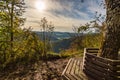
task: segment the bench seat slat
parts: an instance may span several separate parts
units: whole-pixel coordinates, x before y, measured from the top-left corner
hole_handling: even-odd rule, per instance
[[[80,68],[81,60],[79,59],[77,59],[77,61],[75,69],[75,75],[77,76],[77,80],[83,80],[81,77],[80,72],[81,74],[81,68],[80,70],[81,66]]]
[[[68,68],[68,67],[72,60],[72,58],[70,59],[69,60],[62,74],[62,76],[65,78],[63,79],[70,80],[68,76],[67,77],[66,72]]]
[[[74,60],[73,66],[70,74],[74,77],[74,80],[78,80],[78,78],[75,74],[76,66],[77,60]]]
[[[73,58],[72,58],[70,63],[66,71],[66,73],[65,73],[70,80],[74,80],[74,77],[70,74],[72,73],[70,73],[73,66],[74,60]]]

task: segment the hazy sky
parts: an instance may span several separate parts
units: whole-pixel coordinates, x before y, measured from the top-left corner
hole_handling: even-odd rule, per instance
[[[40,30],[39,23],[41,19],[41,18],[46,17],[47,20],[52,22],[53,23],[55,27],[55,31],[70,32],[72,31],[72,27],[73,25],[78,26],[81,24],[84,24],[94,19],[95,14],[96,10],[97,12],[104,15],[105,13],[105,9],[103,9],[102,5],[101,7],[102,0],[84,0],[83,4],[81,1],[82,0],[25,0],[27,8],[25,14],[24,12],[24,16],[25,16],[27,20],[24,26],[27,27],[32,26],[33,30],[38,31]]]

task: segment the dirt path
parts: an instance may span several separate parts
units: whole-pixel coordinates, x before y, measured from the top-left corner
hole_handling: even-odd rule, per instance
[[[61,76],[62,72],[64,69],[69,59],[68,58],[66,59],[59,59],[55,60],[47,61],[47,65],[45,62],[41,61],[37,63],[31,65],[25,66],[27,67],[23,66],[25,67],[21,66],[17,66],[20,67],[15,70],[13,67],[13,70],[7,71],[9,72],[0,73],[0,80],[62,80]]]

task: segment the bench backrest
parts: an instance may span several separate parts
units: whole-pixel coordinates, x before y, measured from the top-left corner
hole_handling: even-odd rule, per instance
[[[100,57],[96,56],[99,49],[95,48],[96,49],[92,48],[85,48],[84,53],[83,71],[89,76],[92,77],[97,80],[120,80],[120,76],[119,78],[120,74],[120,60],[113,60]]]

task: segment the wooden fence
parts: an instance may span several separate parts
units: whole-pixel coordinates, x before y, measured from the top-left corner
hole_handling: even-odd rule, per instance
[[[84,60],[83,71],[86,75],[94,80],[120,80],[120,60],[114,60],[105,58],[99,57],[96,56],[98,52],[99,49],[95,48],[86,48],[84,52]]]

